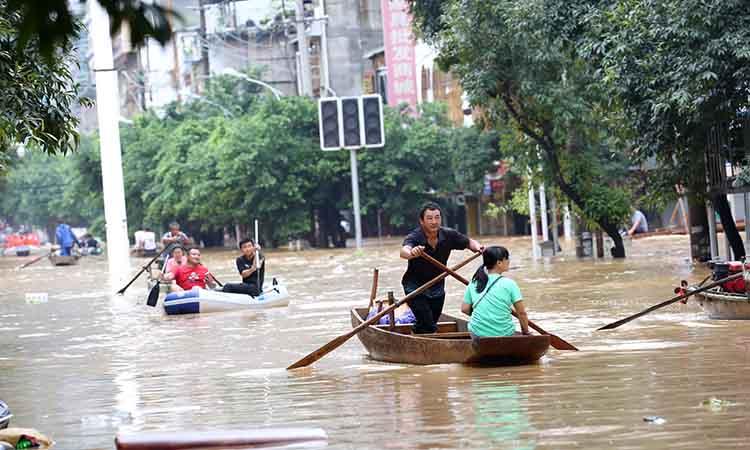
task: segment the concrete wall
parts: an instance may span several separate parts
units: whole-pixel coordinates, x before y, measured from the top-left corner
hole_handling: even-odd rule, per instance
[[[360,95],[363,89],[362,82],[365,70],[371,66],[370,62],[364,59],[365,54],[383,45],[382,22],[380,7],[380,0],[320,0],[325,2],[325,11],[329,18],[328,25],[328,55],[330,67],[329,74],[333,90],[340,96]]]

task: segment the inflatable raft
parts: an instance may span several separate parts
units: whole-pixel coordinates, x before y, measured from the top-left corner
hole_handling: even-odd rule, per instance
[[[195,287],[191,291],[170,293],[165,298],[163,304],[166,315],[188,314],[253,309],[260,309],[287,306],[289,302],[287,289],[282,284],[277,284],[266,290],[257,297],[241,294],[227,293],[215,290],[208,290]]]

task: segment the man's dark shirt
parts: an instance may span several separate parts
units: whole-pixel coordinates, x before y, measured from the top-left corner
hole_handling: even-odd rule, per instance
[[[240,273],[252,267],[253,261],[255,259],[255,255],[248,260],[244,254],[236,259],[237,268]],[[258,270],[255,270],[250,276],[243,278],[243,283],[253,284],[258,285]]]
[[[451,250],[463,250],[469,247],[469,238],[453,229],[444,227],[439,228],[437,246],[433,249],[429,244],[427,238],[421,227],[417,227],[408,234],[403,243],[411,247],[424,246],[426,253],[442,263],[447,265]],[[401,280],[407,294],[415,290],[419,287],[442,273],[440,269],[422,257],[409,259],[407,270]],[[425,293],[428,297],[438,297],[444,295],[444,280],[430,287]]]

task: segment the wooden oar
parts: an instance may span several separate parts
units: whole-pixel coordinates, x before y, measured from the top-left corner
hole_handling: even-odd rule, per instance
[[[370,299],[368,307],[368,312],[372,307],[373,305],[377,295],[379,272],[379,271],[376,267],[373,271],[373,281],[372,283]]]
[[[14,270],[19,270],[29,266],[37,262],[46,257],[50,256],[53,252],[51,251],[47,253],[37,257],[30,261],[25,263],[20,266],[19,266]]]
[[[151,307],[155,307],[157,304],[160,291],[160,278],[156,278],[156,285],[152,287],[149,293],[146,304]],[[168,255],[163,264],[161,272],[162,276],[166,271],[167,266],[171,256]]]
[[[164,253],[168,250],[172,251],[170,250],[177,244],[171,244],[166,247],[160,252],[150,261],[145,265],[142,268],[124,287],[117,292],[117,294],[122,295],[143,272],[145,272],[146,268],[152,264]]]
[[[555,348],[559,350],[570,350],[579,351],[576,347],[558,336],[547,332],[530,320],[528,320],[528,325],[541,334],[550,336],[550,344]],[[448,273],[461,282],[466,285],[468,285],[469,281],[459,274],[444,265],[426,253],[421,256],[440,269]],[[516,311],[511,310],[512,315],[518,318]]]
[[[648,308],[636,314],[606,325],[597,329],[597,331],[604,330],[613,329],[663,307],[689,297],[695,294],[700,293],[727,282],[743,276],[743,273],[738,273],[712,283],[710,283],[698,289],[679,295],[668,300]]]
[[[352,337],[369,326],[377,322],[380,318],[412,299],[450,275],[444,272],[426,283],[408,295],[379,312],[372,317],[350,331],[338,337],[289,366],[287,370],[305,367],[315,362],[327,354],[339,347]],[[452,270],[458,270],[477,258],[482,253],[476,253],[459,264],[453,267]]]
[[[223,287],[223,285],[213,274],[209,272],[209,274],[218,285],[219,287]]]

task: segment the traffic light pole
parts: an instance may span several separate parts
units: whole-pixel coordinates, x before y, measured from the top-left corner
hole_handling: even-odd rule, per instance
[[[353,207],[354,218],[356,248],[359,249],[362,247],[362,234],[360,212],[359,191],[358,182],[357,159],[357,149],[352,148],[350,151],[351,173]]]

